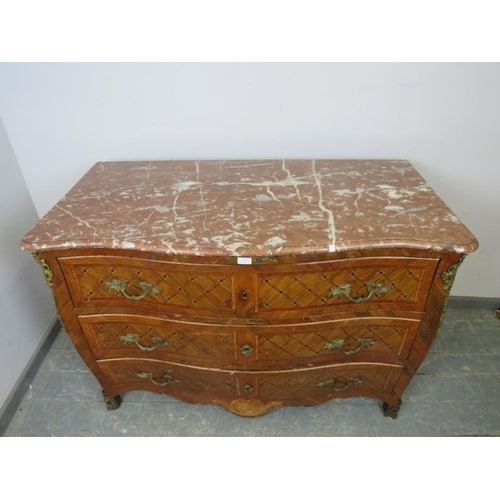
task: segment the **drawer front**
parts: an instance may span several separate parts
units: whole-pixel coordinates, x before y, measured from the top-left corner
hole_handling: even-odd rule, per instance
[[[247,374],[240,376],[240,384],[255,388],[255,391],[247,389],[249,393],[262,400],[305,398],[320,400],[335,397],[341,397],[382,394],[391,392],[403,370],[403,366],[375,363],[353,363],[349,364],[342,364],[319,368],[294,370],[274,373],[270,372],[255,374]]]
[[[439,261],[435,259],[389,258],[363,258],[336,262],[265,268],[254,268],[255,307],[251,314],[265,317],[288,316],[298,316],[306,314],[320,314],[345,310],[394,309],[412,311],[424,311],[429,290]]]
[[[370,317],[372,318],[359,318],[304,325],[293,325],[274,327],[262,327],[255,337],[255,364],[261,365],[321,363],[326,364],[328,360],[348,362],[355,360],[367,360],[376,361],[382,354],[388,359],[392,356],[399,359],[406,359],[416,336],[420,325],[420,321],[411,319]]]
[[[239,395],[237,379],[235,372],[192,368],[160,361],[135,359],[98,360],[98,365],[107,377],[120,387],[122,391],[137,390],[145,390],[176,395],[182,399],[182,394],[199,395],[199,402],[203,401],[204,395],[210,398],[215,397],[231,398]]]
[[[292,324],[276,326],[244,326],[189,323],[148,316],[125,314],[101,314],[97,315],[82,315],[78,317],[83,332],[96,359],[138,357],[220,368],[232,366],[239,367],[258,368],[279,366],[291,368],[311,364],[327,364],[333,361],[348,362],[354,360],[377,361],[382,354],[388,359],[393,355],[395,360],[406,359],[421,322],[412,319],[367,317],[308,324]]]
[[[121,306],[156,309],[161,310],[206,312],[210,311],[223,314],[234,313],[236,308],[235,291],[235,275],[228,266],[208,266],[165,263],[143,259],[95,256],[87,257],[63,258],[59,260],[69,287],[72,298],[76,307]]]
[[[237,358],[235,346],[238,335],[236,327],[227,327],[220,325],[199,324],[182,322],[147,316],[123,314],[104,314],[100,315],[82,315],[78,318],[84,334],[96,358],[142,357],[169,360],[187,363],[222,364],[234,364]]]
[[[131,359],[98,360],[99,366],[106,376],[123,391],[136,390],[149,390],[155,392],[163,392],[183,397],[199,395],[201,400],[213,402],[219,398],[229,402],[232,398],[255,399],[266,401],[300,401],[302,405],[307,401],[318,401],[339,397],[370,395],[375,397],[391,392],[403,370],[402,366],[389,364],[373,363],[356,363],[332,365],[326,367],[278,371],[261,371],[257,372],[245,371],[213,370],[183,366],[160,361]]]

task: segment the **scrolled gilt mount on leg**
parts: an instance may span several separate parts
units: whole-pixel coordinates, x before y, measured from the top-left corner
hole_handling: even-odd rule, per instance
[[[385,417],[392,419],[397,419],[398,414],[401,408],[402,402],[400,398],[395,404],[391,406],[387,403],[383,403],[383,412]]]
[[[44,259],[40,258],[38,254],[36,253],[32,253],[32,255],[35,260],[39,265],[42,270],[47,286],[51,287],[52,289],[53,281],[53,273],[49,266]]]
[[[444,301],[443,309],[441,315],[439,324],[439,328],[441,327],[444,319],[444,315],[447,308],[450,292],[452,287],[458,270],[460,266],[468,254],[463,254],[460,258],[458,262],[450,266],[447,270],[442,273],[443,289],[446,294]]]
[[[110,397],[103,391],[102,390],[102,395],[104,400],[106,404],[107,410],[111,411],[119,408],[121,404],[122,400],[122,399],[119,395],[115,397]]]
[[[449,294],[453,285],[457,272],[460,266],[466,257],[467,255],[465,254],[460,257],[459,261],[455,264],[450,266],[442,275],[443,285],[444,290]]]

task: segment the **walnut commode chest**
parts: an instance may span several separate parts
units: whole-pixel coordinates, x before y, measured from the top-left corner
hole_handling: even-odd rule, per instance
[[[403,392],[424,359],[436,335],[455,274],[465,254],[477,249],[477,241],[407,161],[305,160],[256,161],[198,161],[104,162],[96,164],[24,238],[21,247],[34,253],[53,292],[62,324],[85,362],[100,383],[109,409],[118,408],[122,392],[142,390],[164,393],[187,402],[219,405],[240,416],[258,416],[286,405],[315,405],[337,397],[374,397],[382,401],[385,416],[396,418]]]

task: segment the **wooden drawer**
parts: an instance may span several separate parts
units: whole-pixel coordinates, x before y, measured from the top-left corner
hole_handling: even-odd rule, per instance
[[[202,314],[210,310],[210,314],[234,315],[236,308],[234,267],[211,265],[196,265],[167,263],[143,259],[103,256],[59,258],[75,307],[102,307],[122,306],[171,311],[187,311]]]
[[[383,358],[397,363],[407,358],[419,329],[420,321],[411,319],[376,317],[364,317],[318,323],[265,327],[260,327],[259,332],[255,337],[255,352],[249,356],[256,366],[265,366],[317,364],[325,364],[333,362],[376,361]]]
[[[234,372],[209,369],[194,368],[161,361],[129,358],[123,359],[99,360],[98,364],[106,377],[119,387],[119,392],[135,390],[145,390],[176,395],[184,393],[206,395],[216,395],[220,397],[236,397],[239,393],[237,378]]]
[[[247,389],[248,393],[265,401],[277,398],[302,398],[324,400],[336,397],[360,396],[369,392],[382,394],[391,392],[403,370],[403,366],[377,363],[351,363],[334,365],[319,368],[301,369],[290,371],[247,373],[239,375],[239,383],[241,387],[247,386],[255,388],[252,390]]]
[[[196,396],[196,401],[207,402],[215,402],[219,400],[230,402],[233,398],[256,399],[267,402],[277,400],[299,404],[323,401],[336,397],[362,396],[367,395],[378,397],[391,392],[404,368],[398,365],[377,363],[359,363],[341,364],[312,368],[278,371],[239,371],[204,369],[151,360],[129,359],[98,360],[99,366],[109,380],[116,385],[118,391],[145,390],[171,394],[187,400]]]
[[[81,327],[96,359],[110,358],[141,357],[175,361],[180,363],[213,366],[221,368],[231,366],[256,368],[280,366],[289,367],[311,364],[324,364],[335,361],[344,362],[354,360],[377,361],[382,354],[388,359],[394,355],[394,361],[407,358],[420,324],[419,320],[379,317],[359,318],[307,324],[291,324],[275,326],[245,326],[190,323],[148,316],[125,314],[101,314],[97,315],[82,315],[78,317]]]
[[[379,309],[409,311],[424,311],[429,290],[439,261],[435,259],[411,258],[362,258],[307,264],[256,266],[248,268],[244,266],[183,264],[168,263],[136,258],[101,256],[59,258],[75,307],[123,307],[146,308],[160,311],[186,313],[202,316],[237,316],[283,318],[340,312]]]
[[[176,361],[186,363],[226,365],[236,364],[238,358],[236,348],[239,335],[237,331],[246,329],[221,325],[190,323],[148,316],[125,314],[101,314],[99,315],[80,315],[78,318],[84,334],[96,358],[142,357]]]
[[[395,309],[405,311],[424,311],[429,291],[439,260],[435,259],[409,258],[359,258],[332,262],[275,266],[254,267],[254,307],[251,314],[263,317],[279,317],[301,316],[305,314],[322,314],[330,312],[381,309]]]

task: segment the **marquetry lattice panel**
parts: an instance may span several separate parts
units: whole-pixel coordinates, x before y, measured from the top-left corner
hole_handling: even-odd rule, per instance
[[[106,315],[100,318],[93,316],[88,317],[84,316],[79,318],[85,335],[97,356],[112,357],[118,351],[120,355],[143,356],[141,355],[167,357],[171,354],[189,358],[219,358],[229,360],[235,359],[234,346],[234,333],[221,331],[220,327],[208,325],[200,326],[165,321],[157,318],[113,315]]]
[[[296,359],[334,354],[343,354],[347,357],[373,352],[379,353],[384,352],[403,357],[409,349],[408,343],[415,337],[419,325],[419,321],[378,319],[378,321],[386,324],[376,324],[376,320],[366,319],[364,325],[362,321],[355,321],[347,325],[338,326],[334,324],[322,325],[304,332],[300,330],[290,333],[272,335],[267,333],[258,336],[258,360],[269,360]]]
[[[84,264],[69,265],[63,261],[63,267],[67,276],[74,300],[80,306],[101,302],[107,305],[122,303],[139,307],[143,305],[164,305],[181,308],[220,310],[234,310],[233,290],[234,286],[232,274],[219,273],[198,273],[194,268],[192,272],[181,272],[168,266],[152,263],[145,265],[115,265],[111,263],[105,266],[91,261]]]
[[[169,393],[183,391],[234,396],[238,394],[238,386],[236,376],[230,372],[224,371],[215,371],[195,369],[158,362],[141,362],[141,360],[118,360],[114,361],[99,361],[99,367],[118,384],[127,384],[131,391],[137,388]]]
[[[97,362],[101,369],[115,382],[128,390],[147,389],[158,392],[174,393],[179,392],[210,394],[226,397],[238,396],[245,398],[260,398],[267,400],[274,398],[290,398],[311,395],[319,398],[334,394],[342,395],[351,393],[376,391],[389,393],[403,370],[403,366],[393,365],[356,363],[313,369],[282,371],[272,371],[254,372],[198,369],[154,361],[150,362],[128,359],[126,360],[105,360]]]
[[[258,274],[257,279],[257,310],[262,312],[299,309],[304,308],[327,308],[333,306],[356,306],[362,308],[376,307],[380,304],[392,304],[423,310],[428,289],[422,284],[431,280],[437,263],[430,260],[427,264],[403,267],[392,265],[339,267],[318,272],[297,272],[273,274]],[[370,286],[383,288],[383,290],[370,296]],[[342,294],[342,288],[346,293]]]
[[[312,394],[333,393],[340,395],[358,390],[374,390],[384,392],[391,390],[401,372],[402,367],[394,366],[379,365],[375,364],[368,368],[366,364],[358,368],[341,367],[317,370],[305,370],[301,371],[263,374],[259,375],[257,381],[258,387],[257,391],[259,396],[265,399],[285,395],[289,397],[299,396],[308,393]]]

